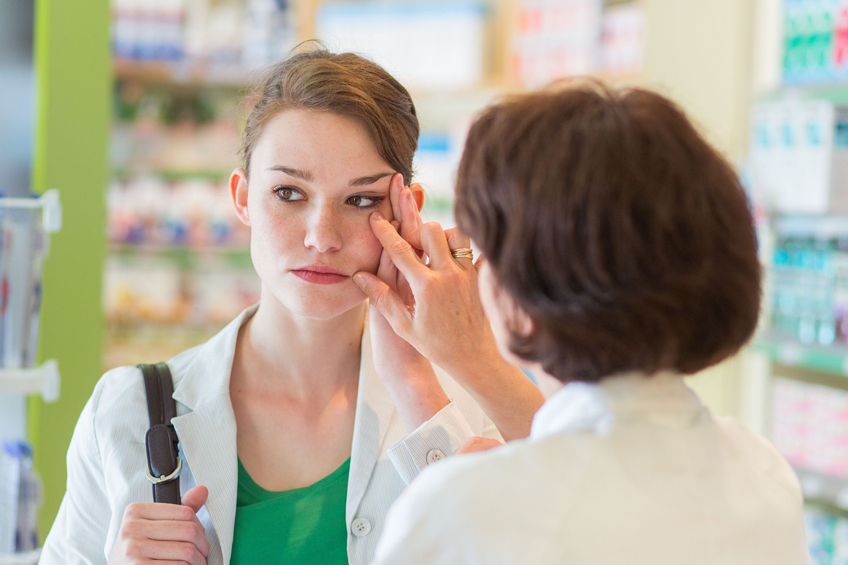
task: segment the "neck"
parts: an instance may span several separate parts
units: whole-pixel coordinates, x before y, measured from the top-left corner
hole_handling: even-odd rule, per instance
[[[342,389],[356,386],[359,372],[361,342],[366,313],[365,302],[334,318],[325,320],[306,318],[293,313],[263,288],[261,304],[256,313],[240,330],[237,347],[240,370],[234,371],[233,378],[240,380],[240,385],[252,386],[257,385],[266,390],[285,389],[286,393],[305,400],[325,398],[334,395]]]

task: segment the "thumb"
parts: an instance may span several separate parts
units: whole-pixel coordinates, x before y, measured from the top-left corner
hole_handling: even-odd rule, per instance
[[[358,272],[353,276],[354,281],[368,297],[371,305],[388,321],[395,333],[403,337],[411,325],[411,314],[398,294],[394,291],[380,278],[370,273],[364,272]]]
[[[196,486],[185,493],[182,497],[182,505],[190,507],[197,514],[207,500],[208,496],[208,489],[204,486]]]

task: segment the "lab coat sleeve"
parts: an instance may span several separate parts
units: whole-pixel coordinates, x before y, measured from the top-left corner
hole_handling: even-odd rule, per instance
[[[503,442],[503,438],[492,421],[483,415],[475,430],[469,423],[459,404],[452,401],[430,419],[387,451],[388,456],[405,483],[409,485],[428,464],[428,459],[432,461],[454,455],[458,449],[470,439],[478,436],[496,439]]]
[[[380,538],[372,565],[454,565],[458,564],[475,565],[483,562],[469,552],[457,535],[462,536],[462,528],[457,528],[451,516],[458,510],[450,505],[451,495],[441,488],[443,482],[436,477],[445,476],[440,468],[428,469],[424,475],[408,488],[392,506],[386,518],[383,532]]]
[[[67,457],[67,487],[57,517],[45,542],[39,565],[90,565],[106,563],[105,544],[111,516],[104,475],[95,429],[96,412],[103,385],[101,381],[83,410],[73,434]]]

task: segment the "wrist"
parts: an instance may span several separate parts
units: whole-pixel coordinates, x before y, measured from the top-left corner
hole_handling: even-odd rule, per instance
[[[500,376],[517,374],[521,370],[506,361],[500,354],[496,347],[491,348],[480,348],[476,350],[474,355],[463,355],[441,366],[448,374],[465,387],[472,387],[479,382],[491,384]]]
[[[389,380],[383,380],[383,384],[396,407],[408,432],[413,431],[436,415],[450,403],[449,399],[431,366],[428,363],[427,371],[421,371],[411,374],[406,370],[402,376]]]

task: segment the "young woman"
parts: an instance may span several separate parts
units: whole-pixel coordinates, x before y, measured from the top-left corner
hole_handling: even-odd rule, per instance
[[[487,256],[478,282],[503,355],[565,385],[535,415],[530,438],[427,470],[406,492],[389,515],[375,565],[599,565],[799,565],[807,563],[801,487],[790,466],[771,445],[730,418],[712,416],[683,379],[735,354],[752,336],[758,321],[761,279],[754,226],[746,197],[733,168],[701,137],[674,103],[643,89],[611,91],[590,83],[511,98],[486,110],[471,127],[458,175],[456,210],[459,224]],[[428,312],[405,313],[402,300],[372,275],[361,274],[366,290],[394,327],[420,350],[436,356]],[[373,227],[416,293],[431,284],[384,220],[373,219]],[[421,237],[421,247],[445,260],[445,252]]]
[[[208,342],[169,360],[178,412],[173,422],[180,441],[182,506],[151,503],[144,439],[148,425],[141,371],[128,366],[110,371],[100,380],[77,425],[68,456],[68,489],[45,546],[41,564],[104,563],[277,563],[368,564],[390,505],[422,468],[451,455],[473,436],[508,439],[524,436],[542,399],[531,382],[501,358],[477,297],[474,267],[455,277],[452,292],[472,298],[472,307],[463,313],[464,325],[445,328],[440,337],[447,354],[438,370],[395,333],[375,309],[369,314],[366,297],[351,278],[357,272],[380,273],[396,290],[404,291],[368,221],[376,211],[405,233],[420,227],[421,188],[409,185],[419,129],[415,109],[407,91],[378,65],[357,56],[316,49],[299,53],[273,68],[260,86],[245,129],[244,166],[231,174],[230,187],[236,214],[251,230],[251,257],[262,284],[261,303],[248,309]],[[459,236],[438,231],[446,243]],[[480,372],[494,379],[483,384]]]

